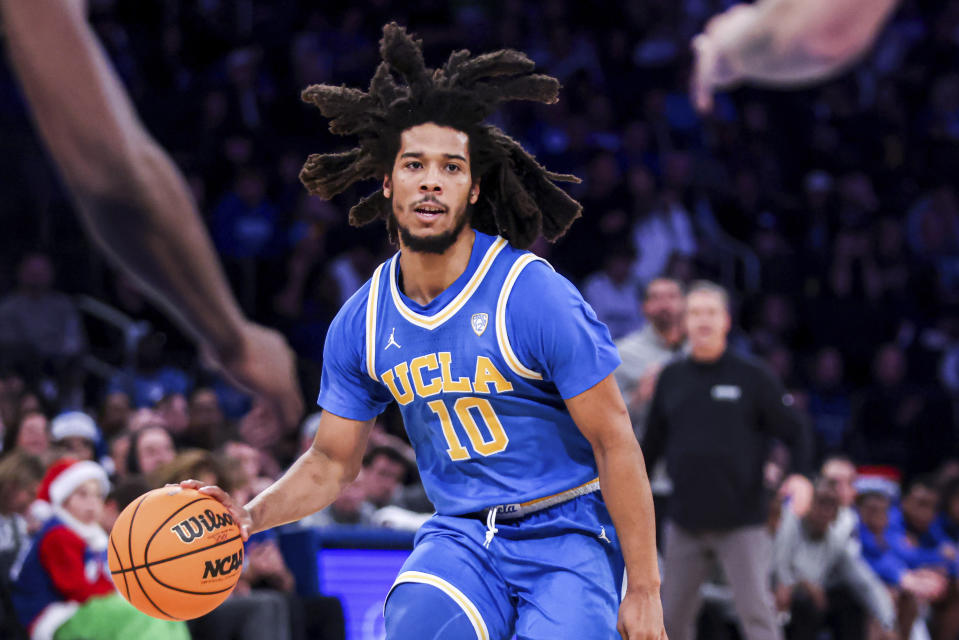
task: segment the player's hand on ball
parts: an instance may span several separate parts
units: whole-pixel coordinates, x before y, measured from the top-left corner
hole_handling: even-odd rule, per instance
[[[229,354],[207,353],[233,382],[249,390],[265,401],[267,405],[280,419],[284,427],[289,430],[295,429],[303,413],[304,406],[296,378],[294,354],[281,334],[275,331],[249,322],[244,328],[240,348]]]
[[[662,607],[659,590],[647,591],[638,590],[634,591],[628,589],[619,610],[617,629],[624,640],[668,640],[664,627]]]
[[[179,487],[197,490],[215,499],[223,504],[230,512],[236,523],[239,527],[241,536],[244,542],[248,540],[253,524],[252,518],[248,510],[241,506],[236,504],[227,492],[215,485],[205,485],[199,481],[190,479],[179,482]]]

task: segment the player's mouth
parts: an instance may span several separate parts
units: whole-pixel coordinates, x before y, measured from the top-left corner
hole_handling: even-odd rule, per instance
[[[419,219],[425,221],[432,221],[436,219],[447,212],[447,210],[444,206],[434,202],[424,202],[417,205],[415,205],[413,209]]]

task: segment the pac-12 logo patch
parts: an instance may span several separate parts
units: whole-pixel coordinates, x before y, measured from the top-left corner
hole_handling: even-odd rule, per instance
[[[488,324],[488,313],[477,313],[472,315],[471,320],[471,326],[474,332],[477,336],[481,336],[484,332]]]

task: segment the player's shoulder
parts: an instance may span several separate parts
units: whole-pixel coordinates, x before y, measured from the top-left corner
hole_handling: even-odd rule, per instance
[[[550,289],[559,288],[564,289],[572,287],[571,283],[563,276],[555,270],[547,260],[530,251],[518,249],[508,244],[502,250],[502,258],[509,266],[507,281],[513,292],[520,291],[539,291],[541,296],[546,294]]]

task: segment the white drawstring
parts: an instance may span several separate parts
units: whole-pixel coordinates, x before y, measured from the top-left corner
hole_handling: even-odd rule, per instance
[[[485,536],[484,548],[488,549],[495,535],[498,531],[495,525],[498,511],[498,506],[493,508],[490,508],[487,517],[487,529]]]

